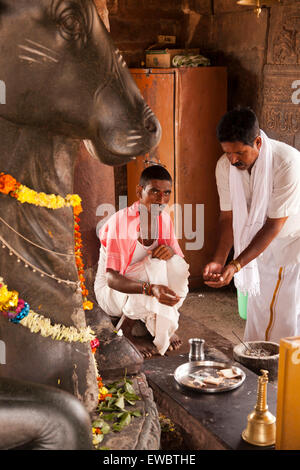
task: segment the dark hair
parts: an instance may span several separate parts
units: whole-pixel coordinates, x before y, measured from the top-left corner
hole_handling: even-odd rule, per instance
[[[238,107],[226,113],[221,119],[217,127],[217,137],[220,142],[242,142],[243,144],[253,146],[256,137],[260,135],[260,129],[257,117],[253,110],[248,107],[242,108],[243,107]]]
[[[143,170],[140,177],[139,184],[143,187],[147,186],[148,183],[152,180],[166,180],[172,183],[172,178],[168,171],[162,166],[157,164],[149,166]]]

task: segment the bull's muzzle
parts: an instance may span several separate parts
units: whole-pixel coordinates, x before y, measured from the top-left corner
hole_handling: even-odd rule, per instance
[[[139,99],[133,107],[132,103],[126,106],[119,107],[119,100],[109,99],[107,97],[102,100],[100,105],[97,110],[97,116],[92,125],[94,137],[88,145],[89,151],[104,163],[110,165],[123,165],[129,162],[137,156],[144,155],[157,146],[161,137],[161,127],[157,118],[149,107],[143,100]]]

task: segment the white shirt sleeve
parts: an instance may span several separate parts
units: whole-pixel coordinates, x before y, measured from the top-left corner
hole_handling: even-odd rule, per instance
[[[300,210],[300,153],[299,155],[299,160],[294,158],[280,164],[274,173],[273,190],[268,209],[268,217],[273,218],[277,218],[286,217],[299,214]]]
[[[229,183],[229,179],[230,163],[227,158],[226,155],[222,155],[218,161],[216,167],[216,171],[215,173],[218,192],[219,196],[220,208],[221,211],[231,211],[232,209],[230,191]]]

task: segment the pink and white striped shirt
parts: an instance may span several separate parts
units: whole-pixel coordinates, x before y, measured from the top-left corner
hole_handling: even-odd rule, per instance
[[[113,214],[101,228],[99,234],[100,242],[106,249],[106,269],[112,269],[124,275],[127,269],[130,264],[136,245],[139,236],[140,226],[139,201],[136,201],[134,204]],[[179,256],[184,257],[174,233],[173,223],[169,215],[163,211],[158,217],[158,245],[169,245]]]

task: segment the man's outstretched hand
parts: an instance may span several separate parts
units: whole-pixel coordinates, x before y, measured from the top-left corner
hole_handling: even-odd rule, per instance
[[[211,287],[215,288],[219,288],[228,285],[231,281],[233,277],[237,270],[235,266],[229,264],[224,267],[220,264],[215,262],[209,262],[204,268],[203,273],[203,277],[205,284]]]
[[[156,297],[159,302],[165,305],[169,306],[173,306],[178,302],[179,302],[180,298],[177,294],[166,286],[164,285],[151,284],[152,294]]]

